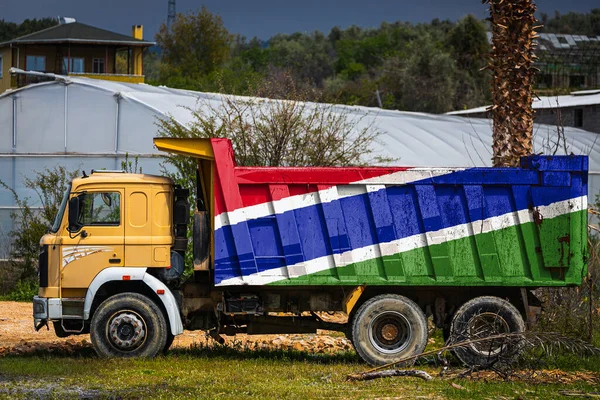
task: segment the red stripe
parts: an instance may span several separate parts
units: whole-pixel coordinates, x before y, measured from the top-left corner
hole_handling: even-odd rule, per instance
[[[343,185],[362,180],[372,178],[410,169],[411,167],[236,167],[231,142],[227,139],[211,139],[215,160],[215,216],[225,211],[230,212],[240,208],[277,200],[296,195],[310,193],[337,185]],[[283,191],[284,185],[289,187]]]
[[[235,176],[238,184],[311,184],[342,185],[405,170],[411,169],[411,167],[235,167]]]

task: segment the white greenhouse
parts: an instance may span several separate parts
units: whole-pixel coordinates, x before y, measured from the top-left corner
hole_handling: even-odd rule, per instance
[[[24,188],[23,180],[38,171],[61,164],[71,170],[119,169],[126,153],[138,157],[145,173],[159,173],[161,161],[151,139],[157,135],[158,128],[155,123],[158,118],[170,115],[183,124],[189,123],[193,118],[189,108],[218,107],[222,100],[222,95],[150,86],[143,84],[129,84],[84,78],[59,77],[55,80],[32,85],[0,94],[0,179],[15,190],[19,196],[35,199],[35,193]],[[336,106],[335,110],[357,119],[357,129],[370,125],[381,133],[374,145],[374,154],[397,159],[396,164],[411,166],[447,166],[451,167],[486,166],[491,165],[491,128],[489,120],[384,110],[376,108]],[[600,135],[574,128],[564,128],[569,152],[589,155],[591,176],[589,190],[591,201],[600,189]],[[6,256],[6,233],[12,229],[10,213],[16,206],[12,195],[8,190],[0,189],[0,236],[5,242],[0,244],[0,258]],[[543,152],[549,138],[556,136],[556,127],[545,125],[535,125],[535,152]]]

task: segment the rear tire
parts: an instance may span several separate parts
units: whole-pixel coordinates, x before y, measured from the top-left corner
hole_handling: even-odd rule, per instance
[[[525,323],[519,311],[509,302],[496,296],[483,296],[472,299],[459,308],[452,321],[451,328],[451,342],[456,343],[506,333],[524,332],[525,328]],[[466,366],[488,366],[496,362],[502,357],[509,357],[518,353],[519,349],[514,346],[508,348],[505,341],[500,340],[477,343],[464,347],[456,348],[452,351]]]
[[[167,342],[167,326],[165,318],[159,307],[149,298],[137,293],[122,293],[111,297],[100,304],[92,319],[91,326],[91,341],[98,355],[102,357],[154,357],[163,351]]]
[[[418,305],[408,298],[398,295],[387,294],[374,297],[364,303],[355,314],[352,323],[352,342],[358,354],[368,363],[372,365],[382,365],[394,362],[407,357],[419,354],[423,351],[427,343],[428,329],[426,317]],[[403,365],[410,364],[413,360],[400,364]]]

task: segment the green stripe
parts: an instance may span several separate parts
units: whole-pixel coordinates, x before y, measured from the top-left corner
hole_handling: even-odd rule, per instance
[[[541,224],[527,223],[412,250],[302,276],[279,281],[269,284],[274,286],[325,285],[358,285],[473,286],[556,286],[579,285],[587,272],[587,209],[544,220]]]

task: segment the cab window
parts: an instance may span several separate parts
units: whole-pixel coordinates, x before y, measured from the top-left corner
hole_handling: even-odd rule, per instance
[[[81,210],[79,214],[79,226],[89,225],[104,226],[116,226],[120,225],[120,193],[114,192],[88,192],[80,196],[81,206]]]

